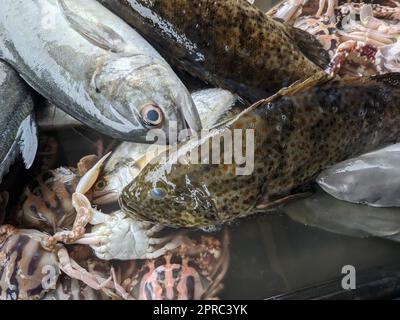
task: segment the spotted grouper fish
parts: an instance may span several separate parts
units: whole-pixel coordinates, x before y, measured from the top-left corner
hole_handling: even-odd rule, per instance
[[[120,198],[120,204],[125,212],[141,219],[175,227],[201,227],[219,224],[252,214],[259,210],[261,202],[265,204],[264,208],[280,203],[313,181],[321,170],[341,161],[368,151],[400,140],[400,72],[381,76],[339,79],[324,79],[296,85],[246,111],[231,121],[211,131],[200,139],[185,142],[174,152],[147,165],[133,182],[125,188]],[[246,150],[246,162],[236,161],[223,161],[231,144],[224,149],[225,139],[217,140],[222,137],[234,137],[234,129],[247,129],[241,140]],[[210,139],[216,139],[221,150],[219,164],[210,160],[211,156],[200,152],[202,148],[212,154]],[[248,129],[253,129],[253,144],[247,143]],[[196,151],[209,161],[200,161],[192,156]],[[250,172],[246,174],[237,170],[250,167]],[[249,147],[254,147],[254,153],[247,154]],[[254,165],[250,166],[253,154]]]
[[[215,86],[224,88],[237,93],[248,100],[253,101],[264,98],[297,80],[309,77],[329,63],[329,57],[317,40],[305,32],[282,23],[269,17],[245,0],[227,0],[221,1],[205,0],[99,0],[102,4],[118,15],[139,32],[173,65]]]

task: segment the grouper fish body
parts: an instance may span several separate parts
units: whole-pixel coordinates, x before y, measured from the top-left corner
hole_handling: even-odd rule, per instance
[[[301,30],[293,28],[269,17],[245,0],[227,0],[221,1],[205,0],[99,0],[102,4],[121,17],[145,37],[170,63],[215,86],[224,88],[237,93],[251,102],[263,98],[296,81],[313,75],[328,63],[328,55],[314,38]]]
[[[120,198],[120,205],[127,213],[144,220],[177,227],[202,227],[227,222],[256,212],[260,202],[272,204],[278,202],[300,188],[314,181],[317,174],[327,167],[356,155],[399,141],[400,137],[400,73],[379,76],[323,81],[319,83],[305,86],[300,89],[266,101],[242,114],[231,122],[209,132],[209,134],[196,141],[192,140],[181,145],[176,152],[146,166],[131,184],[126,187]],[[219,164],[208,164],[204,162],[197,163],[187,154],[201,154],[201,149],[209,150],[209,160],[212,154],[210,139],[230,133],[234,137],[234,129],[243,130],[242,143],[246,147],[245,130],[254,129],[254,166],[250,174],[238,174],[238,168],[242,166],[237,160],[230,164],[223,159],[230,145],[224,149],[225,145],[222,138],[220,144],[221,151]]]

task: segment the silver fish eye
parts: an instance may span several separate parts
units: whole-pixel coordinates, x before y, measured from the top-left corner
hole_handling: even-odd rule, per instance
[[[164,198],[167,194],[165,190],[161,188],[155,188],[150,191],[150,196],[155,200],[160,200]]]
[[[151,126],[157,126],[161,125],[164,119],[164,115],[163,112],[160,107],[153,103],[148,103],[141,108],[140,113],[145,123]]]

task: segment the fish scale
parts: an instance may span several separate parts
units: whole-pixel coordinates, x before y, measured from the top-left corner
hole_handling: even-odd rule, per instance
[[[260,104],[258,107],[243,114],[226,126],[211,130],[208,137],[197,142],[190,141],[182,144],[178,150],[167,157],[165,162],[162,158],[147,165],[130,185],[125,188],[120,198],[120,205],[127,214],[147,221],[175,227],[201,227],[223,223],[257,212],[260,204],[267,208],[297,189],[311,183],[322,170],[345,159],[400,140],[400,74],[395,73],[382,76],[355,78],[325,81],[312,85],[300,84],[295,86],[297,89]],[[237,164],[223,164],[224,152],[221,152],[220,164],[196,164],[189,161],[189,164],[178,164],[175,160],[201,148],[213,138],[236,129],[254,128],[254,170],[248,175],[236,175]],[[154,190],[164,197],[153,198]],[[221,151],[225,147],[221,142]]]
[[[319,71],[329,63],[328,55],[315,38],[300,30],[291,27],[269,17],[245,0],[226,0],[222,1],[208,0],[98,0],[105,6],[114,12],[142,34],[170,63],[211,84],[230,90],[251,101],[263,98],[298,80],[306,78]]]
[[[36,126],[33,115],[33,101],[32,94],[29,88],[12,68],[5,63],[0,61],[0,110],[1,114],[0,125],[1,130],[0,135],[1,142],[0,147],[0,182],[11,166],[16,158],[19,152],[21,153],[25,162],[25,165],[28,169],[32,164],[35,157],[38,144],[37,137]]]
[[[201,128],[200,120],[189,92],[167,63],[155,49],[134,30],[115,15],[94,0],[4,0],[1,5],[0,18],[0,57],[12,66],[28,84],[53,104],[81,122],[106,135],[124,140],[147,143],[146,136],[149,130],[156,128],[161,129],[168,135],[170,127],[176,125],[179,130],[189,128],[196,130]],[[160,119],[160,123],[150,123],[148,117],[148,110],[157,110]]]

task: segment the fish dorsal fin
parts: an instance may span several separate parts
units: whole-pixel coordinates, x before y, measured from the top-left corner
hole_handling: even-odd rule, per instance
[[[74,12],[67,4],[67,0],[57,0],[62,10],[64,16],[73,29],[95,46],[97,46],[105,50],[115,53],[121,53],[126,51],[127,44],[123,38],[116,32],[109,27],[99,22],[91,21],[82,16],[78,13]]]
[[[372,76],[372,79],[378,82],[381,82],[391,87],[396,88],[400,88],[400,73],[398,72],[395,72],[391,73],[387,73],[385,74]]]
[[[30,115],[20,125],[18,133],[19,141],[18,141],[20,152],[23,158],[25,166],[28,170],[32,166],[35,159],[38,147],[37,126],[35,121],[32,115]]]
[[[311,61],[323,69],[324,69],[329,65],[330,61],[329,53],[324,49],[319,41],[312,35],[300,29],[293,27],[289,27],[290,38],[295,42],[302,53]]]

